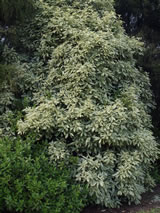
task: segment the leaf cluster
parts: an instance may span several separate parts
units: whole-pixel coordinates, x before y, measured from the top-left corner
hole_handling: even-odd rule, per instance
[[[24,142],[20,139],[12,140],[8,138],[4,138],[0,139],[0,207],[1,211],[8,211],[24,212],[61,213],[65,211],[67,213],[73,213],[71,212],[79,213],[84,206],[86,202],[86,192],[83,187],[75,183],[70,176],[70,171],[63,162],[58,167],[48,162],[48,158],[46,152],[46,146],[44,143],[43,145],[34,147],[33,143],[34,137],[29,136]]]

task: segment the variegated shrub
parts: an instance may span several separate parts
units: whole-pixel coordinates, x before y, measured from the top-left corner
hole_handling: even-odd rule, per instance
[[[80,182],[87,183],[90,193],[95,199],[95,203],[99,203],[108,207],[114,207],[120,205],[122,201],[135,202],[139,202],[141,198],[141,194],[147,190],[154,182],[150,176],[149,171],[158,154],[158,149],[151,130],[152,127],[150,113],[152,106],[152,98],[148,76],[144,71],[137,67],[136,58],[143,50],[143,44],[139,41],[126,35],[122,27],[122,23],[116,15],[113,8],[111,0],[42,0],[38,2],[37,15],[31,24],[26,27],[30,33],[25,42],[30,42],[30,49],[35,48],[34,58],[38,59],[33,62],[42,64],[39,73],[39,85],[41,85],[34,94],[33,100],[34,106],[25,109],[25,119],[18,122],[18,126],[19,134],[25,134],[33,130],[37,135],[38,141],[45,138],[50,144],[49,153],[51,157],[51,161],[69,160],[69,156],[77,156],[79,160],[75,167],[74,178]],[[35,35],[35,28],[37,32]]]

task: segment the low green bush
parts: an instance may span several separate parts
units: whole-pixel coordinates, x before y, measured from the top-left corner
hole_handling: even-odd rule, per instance
[[[31,143],[31,138],[24,141],[20,139],[12,140],[8,138],[2,138],[0,141],[0,211],[3,212],[9,211],[14,212],[37,213],[63,213],[61,212],[70,213],[78,213],[85,206],[86,200],[86,190],[82,186],[75,183],[72,179],[70,174],[71,172],[69,168],[66,168],[65,164],[62,162],[59,166],[49,163],[47,153],[46,155],[47,146],[43,145],[44,146]]]

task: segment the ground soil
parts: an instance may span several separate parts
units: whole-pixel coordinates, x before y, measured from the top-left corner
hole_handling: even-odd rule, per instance
[[[154,188],[153,192],[149,192],[145,193],[142,197],[141,204],[137,205],[131,204],[133,205],[129,205],[131,206],[124,204],[121,208],[117,209],[113,209],[103,208],[99,206],[90,206],[86,208],[81,212],[84,213],[136,213],[140,211],[147,211],[153,208],[160,208],[160,199],[156,200],[155,198],[158,197],[160,198],[160,185],[159,185]]]

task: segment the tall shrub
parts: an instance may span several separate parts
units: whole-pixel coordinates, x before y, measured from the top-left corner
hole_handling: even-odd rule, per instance
[[[152,97],[148,75],[141,69],[137,67],[135,57],[140,54],[142,54],[143,44],[134,38],[129,38],[124,32],[121,21],[117,17],[112,6],[112,1],[100,0],[74,0],[70,1],[63,0],[47,1],[39,2],[40,11],[30,26],[30,31],[38,28],[38,32],[34,39],[34,35],[27,38],[36,41],[37,36],[39,44],[36,50],[37,61],[42,64],[39,81],[41,82],[41,86],[34,96],[34,106],[25,109],[25,119],[18,122],[19,134],[26,134],[27,132],[34,131],[39,135],[38,140],[43,138],[47,139],[50,144],[49,152],[52,161],[60,162],[63,158],[67,162],[68,156],[76,155],[79,160],[75,168],[73,175],[77,181],[87,183],[90,193],[95,199],[95,203],[99,203],[108,207],[114,207],[120,205],[122,201],[126,200],[129,202],[139,202],[141,198],[141,194],[153,185],[153,181],[149,174],[150,167],[157,157],[158,151],[155,139],[152,134],[151,118],[149,114],[152,107]]]

